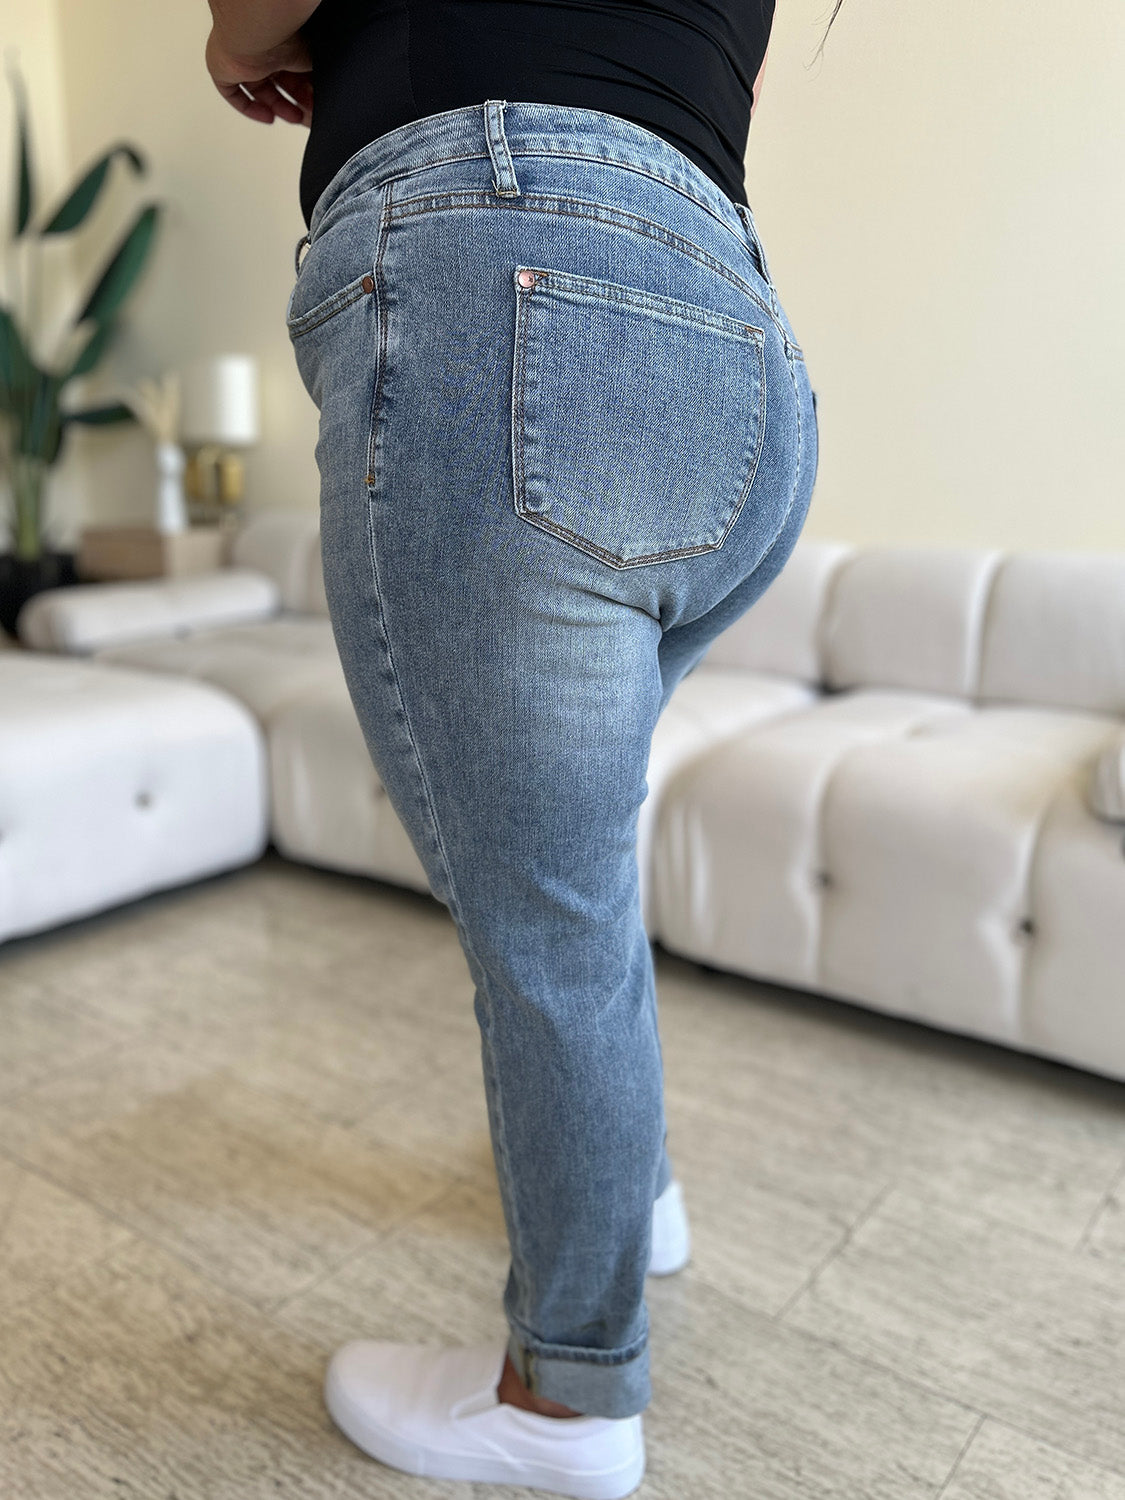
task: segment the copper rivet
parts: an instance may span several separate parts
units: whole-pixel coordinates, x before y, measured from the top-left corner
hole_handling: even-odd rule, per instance
[[[525,288],[534,287],[536,278],[533,272],[525,270],[521,270],[518,274],[518,280],[520,285]]]
[[[374,278],[370,275],[365,275],[362,280],[362,288],[365,293],[369,294],[373,292],[375,287]]]

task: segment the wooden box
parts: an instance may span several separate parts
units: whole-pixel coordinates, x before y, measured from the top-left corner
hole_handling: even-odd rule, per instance
[[[94,580],[118,580],[181,576],[216,570],[227,562],[228,528],[217,526],[193,526],[179,533],[163,534],[148,526],[119,526],[87,528],[82,532],[76,565],[80,578]]]

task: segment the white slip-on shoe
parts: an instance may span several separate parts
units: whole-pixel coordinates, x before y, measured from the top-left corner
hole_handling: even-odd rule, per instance
[[[357,1339],[339,1348],[330,1360],[325,1381],[325,1403],[336,1425],[360,1449],[384,1463],[420,1477],[528,1486],[583,1500],[617,1500],[632,1493],[644,1478],[645,1456],[641,1414],[617,1420],[589,1415],[553,1419],[498,1401],[497,1390],[507,1354],[506,1340],[452,1349]]]
[[[658,1276],[668,1275],[681,1270],[689,1261],[691,1248],[690,1231],[680,1183],[673,1179],[654,1203],[651,1251],[648,1274]]]

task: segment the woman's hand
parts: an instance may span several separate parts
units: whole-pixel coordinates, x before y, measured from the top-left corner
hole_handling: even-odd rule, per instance
[[[313,100],[311,59],[307,45],[299,32],[265,51],[240,55],[233,53],[221,38],[216,27],[209,36],[206,48],[206,66],[218,90],[236,110],[253,120],[271,125],[276,117],[291,124],[311,125]]]

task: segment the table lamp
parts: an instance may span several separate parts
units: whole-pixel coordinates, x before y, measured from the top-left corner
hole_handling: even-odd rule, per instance
[[[221,519],[237,507],[244,495],[244,470],[240,451],[256,444],[259,434],[258,409],[258,375],[256,361],[249,355],[225,354],[198,359],[185,366],[182,377],[181,440],[190,453],[185,483],[198,520]]]

